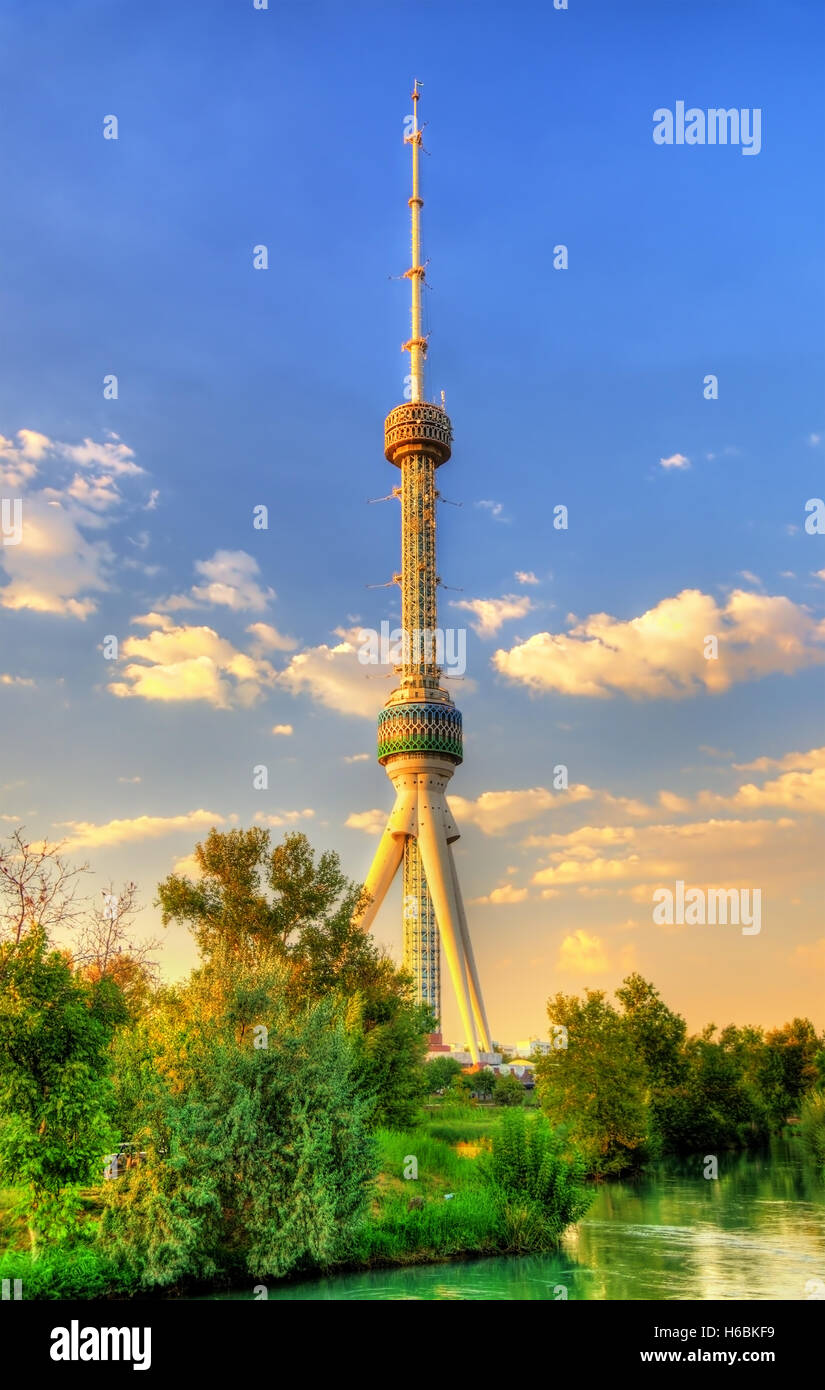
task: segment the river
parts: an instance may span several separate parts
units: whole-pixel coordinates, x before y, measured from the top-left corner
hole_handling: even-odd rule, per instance
[[[268,1284],[269,1300],[519,1300],[686,1300],[765,1299],[798,1300],[825,1294],[825,1182],[803,1158],[799,1140],[775,1140],[769,1150],[720,1156],[718,1179],[704,1179],[702,1158],[663,1161],[637,1180],[601,1184],[586,1218],[567,1231],[562,1248],[554,1255],[500,1257],[344,1274],[298,1283]],[[251,1299],[251,1289],[212,1297]]]

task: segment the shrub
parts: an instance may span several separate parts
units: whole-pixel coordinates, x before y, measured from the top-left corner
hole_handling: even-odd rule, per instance
[[[800,1113],[800,1134],[806,1151],[820,1167],[825,1168],[825,1090],[819,1089],[809,1093],[802,1102]]]
[[[498,1196],[511,1231],[518,1232],[520,1242],[524,1240],[524,1231],[531,1231],[529,1245],[520,1243],[512,1248],[540,1248],[555,1244],[566,1226],[578,1220],[591,1204],[592,1196],[584,1187],[585,1165],[580,1155],[567,1156],[564,1151],[564,1140],[560,1131],[554,1131],[544,1116],[528,1117],[518,1108],[503,1114],[500,1126],[492,1135],[491,1152],[478,1160],[481,1173],[490,1187]]]

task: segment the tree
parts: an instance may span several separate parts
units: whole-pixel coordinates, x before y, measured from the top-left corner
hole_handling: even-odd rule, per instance
[[[572,995],[558,994],[547,1003],[551,1028],[559,1023],[567,1029],[568,1048],[551,1052],[536,1061],[535,1072],[541,1106],[555,1124],[563,1124],[584,1155],[590,1172],[603,1174],[619,1172],[641,1164],[649,1150],[648,1080],[646,1067],[628,1023],[607,1000],[603,991],[586,990],[584,1001]]]
[[[651,1085],[655,1088],[668,1087],[679,1082],[685,1074],[685,1060],[683,1051],[686,1034],[686,1024],[684,1018],[667,1008],[653,984],[644,980],[637,972],[627,977],[615,993],[623,1007],[629,1035],[645,1064]]]
[[[60,844],[32,843],[26,838],[24,827],[20,826],[11,835],[6,845],[0,845],[0,940],[19,945],[27,932],[38,927],[45,932],[47,940],[51,939],[55,930],[73,925],[85,910],[85,904],[77,899],[78,878],[89,870],[87,865],[72,867],[63,858]]]
[[[763,1065],[762,1084],[772,1122],[779,1127],[790,1115],[798,1115],[803,1096],[818,1083],[819,1077],[818,1057],[823,1046],[823,1040],[817,1034],[814,1024],[808,1018],[795,1018],[790,1022],[765,1034],[766,1052]]]
[[[253,967],[277,962],[288,969],[292,981],[290,995],[297,1009],[322,1000],[336,1001],[354,1038],[364,1088],[373,1093],[375,1122],[403,1128],[412,1121],[422,1092],[427,1036],[435,1028],[431,1009],[415,1001],[412,983],[353,921],[364,892],[342,874],[339,857],[330,851],[316,857],[305,834],[291,833],[272,849],[268,830],[210,831],[205,843],[196,845],[195,856],[201,875],[197,882],[172,874],[157,889],[164,926],[171,921],[185,923],[192,931],[203,959],[217,970],[230,969],[240,963]]]
[[[429,1059],[424,1065],[424,1072],[426,1093],[433,1094],[446,1090],[451,1084],[454,1078],[460,1074],[462,1070],[461,1063],[454,1058],[446,1054],[441,1054]]]
[[[655,1122],[665,1150],[672,1152],[697,1152],[740,1145],[765,1136],[765,1126],[733,1053],[713,1039],[714,1027],[709,1024],[701,1034],[688,1040],[685,1053],[686,1067],[684,1080],[678,1085],[657,1093],[652,1102]]]
[[[184,1276],[210,1277],[228,1265],[260,1277],[279,1277],[306,1264],[327,1264],[344,1253],[351,1226],[363,1212],[376,1166],[376,1149],[369,1132],[370,1106],[362,1083],[354,1041],[329,1000],[294,1009],[289,971],[283,965],[242,961],[219,969],[209,964],[182,989],[160,992],[147,1016],[119,1034],[114,1045],[119,1108],[147,1159],[108,1190],[104,1234],[111,1252],[147,1283],[171,1284]]]
[[[470,1105],[474,1088],[474,1078],[472,1074],[466,1073],[463,1069],[454,1076],[444,1097],[460,1105]]]
[[[158,985],[158,963],[151,957],[161,943],[156,939],[137,940],[132,934],[132,923],[139,910],[136,884],[129,882],[116,894],[111,890],[101,892],[102,902],[91,905],[81,926],[77,943],[72,950],[72,959],[82,978],[93,984],[106,979],[116,984],[132,1018],[146,1009],[153,989]]]
[[[88,985],[74,977],[65,955],[47,948],[45,930],[32,926],[21,939],[0,945],[0,1180],[24,1187],[32,1254],[36,1256],[43,1241],[60,1239],[77,1230],[81,1185],[100,1177],[103,1152],[112,1137],[107,1048],[114,1022],[125,1017],[124,1005],[111,981]]]
[[[511,1073],[495,1076],[492,1092],[494,1102],[498,1105],[510,1107],[522,1105],[524,1100],[524,1087],[517,1077]]]
[[[476,1072],[472,1073],[473,1089],[477,1097],[482,1100],[488,1100],[493,1096],[494,1088],[497,1078],[495,1073],[489,1068],[485,1067]]]

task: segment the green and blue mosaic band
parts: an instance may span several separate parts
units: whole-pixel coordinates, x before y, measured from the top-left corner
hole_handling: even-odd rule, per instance
[[[457,763],[463,760],[462,717],[460,711],[453,706],[436,703],[411,703],[387,707],[378,714],[378,760],[382,763],[391,756],[402,753],[429,752],[443,756]]]

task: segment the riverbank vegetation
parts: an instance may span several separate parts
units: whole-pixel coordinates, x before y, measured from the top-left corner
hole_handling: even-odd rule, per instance
[[[708,1029],[694,1039],[649,983],[631,975],[617,993],[617,1007],[598,991],[550,1000],[551,1036],[564,1043],[536,1064],[538,1090],[530,1096],[516,1077],[464,1071],[451,1057],[424,1061],[433,1014],[414,999],[411,982],[353,923],[361,891],[344,877],[335,854],[315,855],[304,835],[291,834],[273,848],[267,831],[212,832],[195,850],[196,874],[173,874],[157,888],[163,921],[189,927],[200,961],[185,981],[165,985],[126,930],[135,905],[134,884],[106,899],[74,937],[77,915],[69,871],[55,850],[35,854],[19,832],[0,856],[0,1241],[1,1278],[22,1279],[26,1298],[170,1296],[205,1287],[249,1286],[320,1271],[433,1261],[457,1256],[551,1251],[592,1200],[587,1179],[627,1171],[660,1154],[752,1143],[800,1112],[807,1143],[820,1143],[823,1110],[804,1098],[825,1076],[822,1042],[806,1019],[766,1034],[760,1029]]]
[[[808,1019],[798,1018],[769,1032],[754,1026],[717,1028],[711,1023],[698,1035],[688,1037],[685,1020],[666,1006],[654,986],[635,973],[616,992],[617,1006],[601,991],[586,990],[583,999],[558,993],[548,1004],[550,1035],[564,1043],[537,1062],[537,1081],[542,1107],[568,1128],[569,1135],[584,1155],[589,1175],[602,1176],[633,1171],[652,1159],[669,1154],[710,1153],[762,1144],[789,1121],[799,1121],[806,1096],[825,1079],[825,1041]],[[807,1130],[817,1133],[816,1110],[811,1109]]]

